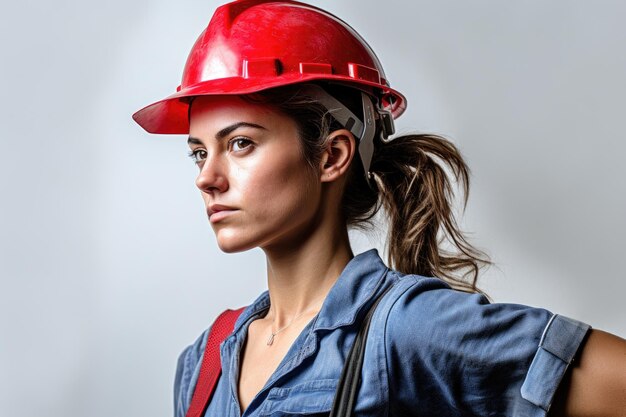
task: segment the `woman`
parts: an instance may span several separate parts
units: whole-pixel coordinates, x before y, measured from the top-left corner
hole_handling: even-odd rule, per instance
[[[383,293],[370,326],[355,416],[404,415],[624,415],[626,408],[626,343],[621,339],[545,310],[510,304],[490,304],[476,287],[477,272],[488,260],[465,240],[452,215],[450,173],[467,189],[467,169],[457,149],[443,138],[427,135],[393,136],[393,119],[399,117],[407,105],[404,97],[389,86],[381,65],[365,41],[348,24],[317,8],[291,1],[240,0],[220,7],[190,52],[178,93],[136,112],[134,119],[149,132],[189,134],[190,155],[201,170],[197,179],[219,247],[229,253],[260,247],[266,253],[268,290],[244,310],[221,349],[222,373],[205,416],[328,415],[345,359],[366,312]],[[353,256],[346,228],[364,226],[382,206],[389,220],[389,270],[374,250]],[[182,417],[187,413],[197,381],[207,335],[207,331],[180,355],[175,385],[175,412]]]

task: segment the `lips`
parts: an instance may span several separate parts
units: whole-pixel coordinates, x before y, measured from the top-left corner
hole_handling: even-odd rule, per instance
[[[218,204],[214,204],[209,206],[207,212],[210,219],[213,214],[216,214],[222,212],[231,212],[237,210],[236,208],[224,205]]]

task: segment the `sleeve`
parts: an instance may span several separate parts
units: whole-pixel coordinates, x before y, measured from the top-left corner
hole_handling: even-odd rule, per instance
[[[174,382],[174,417],[185,417],[187,410],[189,407],[193,393],[198,377],[206,343],[210,329],[206,329],[194,343],[185,348],[178,358]]]
[[[545,416],[560,382],[589,329],[589,325],[537,308],[515,304],[492,304],[482,295],[465,293],[454,290],[438,279],[415,277],[415,282],[396,300],[389,313],[385,335],[390,387],[390,415],[407,415],[486,416]]]

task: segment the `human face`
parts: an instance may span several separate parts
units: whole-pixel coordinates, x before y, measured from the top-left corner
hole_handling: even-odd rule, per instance
[[[296,121],[268,106],[249,103],[235,96],[196,97],[191,108],[189,143],[192,155],[200,170],[196,183],[202,194],[211,225],[216,235],[218,245],[224,252],[237,252],[256,247],[289,246],[312,226],[320,205],[321,183],[314,171],[307,167],[301,148]]]

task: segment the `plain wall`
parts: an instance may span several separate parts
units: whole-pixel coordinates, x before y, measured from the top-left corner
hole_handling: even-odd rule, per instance
[[[188,51],[219,1],[49,2],[38,0],[4,5],[0,24],[2,94],[0,167],[2,182],[0,274],[0,408],[5,416],[166,416],[172,413],[172,381],[177,354],[197,337],[222,309],[249,304],[265,287],[265,260],[260,249],[228,256],[219,252],[194,183],[196,168],[186,156],[185,137],[150,136],[131,120],[132,112],[175,91]],[[483,276],[483,287],[496,300],[544,307],[626,336],[623,269],[626,199],[623,157],[626,151],[623,123],[625,88],[626,3],[617,1],[420,1],[313,1],[345,19],[366,38],[383,61],[390,83],[409,98],[409,109],[397,122],[398,132],[422,131],[443,134],[457,143],[472,169],[472,189],[463,224],[475,243],[488,251],[497,264]],[[379,236],[353,235],[355,251],[382,246]]]

